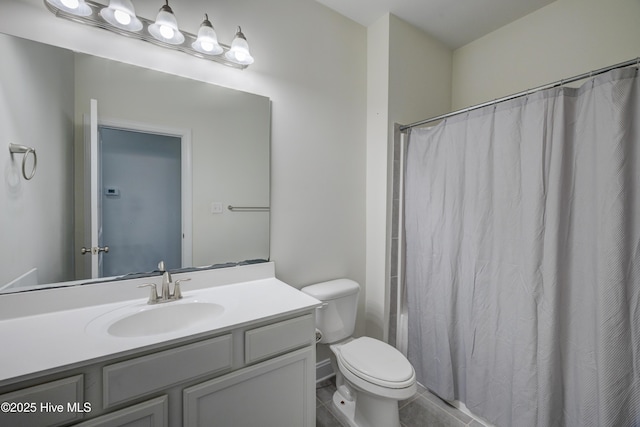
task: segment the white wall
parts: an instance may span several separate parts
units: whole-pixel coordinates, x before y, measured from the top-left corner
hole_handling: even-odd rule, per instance
[[[391,14],[390,19],[390,41],[389,120],[391,124],[395,123],[406,124],[451,111],[452,64],[453,52],[447,47],[424,32]]]
[[[636,0],[559,0],[481,38],[455,51],[454,56],[453,95],[453,108],[457,109],[487,101],[572,76],[617,63],[640,56],[640,26],[638,22],[640,15],[640,3]]]
[[[363,283],[365,275],[365,227],[366,29],[311,0],[248,0],[212,3],[205,0],[194,0],[172,5],[182,28],[193,33],[197,32],[203,13],[208,12],[222,43],[230,43],[237,25],[242,25],[256,63],[242,72],[148,44],[55,18],[43,5],[42,0],[10,0],[0,3],[0,31],[133,64],[168,72],[266,96],[272,100],[271,259],[275,261],[277,276],[296,287],[337,277],[348,277]],[[153,19],[160,5],[157,0],[136,0],[138,15]]]
[[[393,153],[393,132],[395,123],[407,124],[431,114],[438,114],[448,111],[451,105],[450,96],[452,52],[430,36],[391,14],[387,14],[367,28],[368,43],[367,88],[367,211],[366,316],[366,334],[381,339],[387,339],[389,289],[390,261],[390,246],[392,227],[392,197],[391,180]]]
[[[387,263],[386,256],[387,180],[387,152],[389,120],[389,15],[385,15],[367,28],[367,95],[367,163],[366,178],[367,182],[366,205],[366,225],[367,243],[366,266],[366,288],[360,299],[361,304],[366,304],[365,330],[367,335],[380,339],[384,338],[385,322],[384,297],[386,289],[386,280]]]
[[[60,251],[60,247],[70,247],[72,242],[72,226],[73,212],[64,208],[72,205],[73,90],[73,61],[70,53],[59,50],[55,53],[36,44],[2,36],[0,40],[0,137],[0,268],[0,287],[35,267],[38,268],[38,279],[41,284],[63,280],[71,276],[72,260],[70,251]],[[11,157],[9,150],[10,142],[35,148],[38,159],[36,174],[30,182],[24,179],[21,171],[23,155],[17,154]],[[39,83],[31,85],[19,85],[23,81],[31,81],[31,78]],[[32,57],[38,58],[38,65],[33,67]],[[31,157],[28,163],[27,173],[31,172]],[[36,124],[35,118],[40,118]]]

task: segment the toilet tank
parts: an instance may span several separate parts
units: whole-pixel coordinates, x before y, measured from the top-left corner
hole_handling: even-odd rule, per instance
[[[320,331],[323,338],[318,342],[328,344],[338,342],[352,335],[354,331],[357,312],[357,306],[359,287],[358,283],[352,280],[346,279],[338,279],[330,281],[324,282],[308,286],[300,290],[323,302],[322,306],[316,309],[316,326]]]

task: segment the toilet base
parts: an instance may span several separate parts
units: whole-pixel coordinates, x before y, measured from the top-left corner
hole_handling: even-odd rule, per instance
[[[391,399],[378,397],[358,390],[353,401],[346,400],[337,390],[333,395],[333,403],[339,412],[341,421],[345,422],[351,427],[400,427],[398,405],[398,401]]]
[[[337,390],[333,395],[333,404],[335,408],[339,411],[340,420],[347,423],[351,427],[358,427],[355,423],[354,419],[355,413],[355,401],[349,401],[343,398],[341,394]]]

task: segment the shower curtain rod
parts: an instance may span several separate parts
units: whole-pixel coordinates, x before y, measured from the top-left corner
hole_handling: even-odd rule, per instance
[[[616,69],[640,64],[640,56],[638,58],[595,70],[551,83],[490,101],[434,117],[416,122],[407,125],[403,125],[399,127],[400,132],[405,132],[409,129],[454,116],[492,105],[507,101],[531,94],[540,91],[556,87],[595,76]]]

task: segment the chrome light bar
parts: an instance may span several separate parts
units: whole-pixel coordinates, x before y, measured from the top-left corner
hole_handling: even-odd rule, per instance
[[[230,60],[226,54],[231,50],[230,46],[220,43],[219,44],[222,48],[222,52],[218,54],[208,54],[202,53],[194,49],[192,45],[197,39],[196,35],[180,30],[184,37],[184,41],[180,44],[176,45],[163,42],[153,37],[149,31],[149,26],[153,25],[154,21],[138,16],[137,17],[142,23],[142,28],[136,31],[125,30],[112,25],[108,22],[100,15],[100,11],[108,6],[89,0],[83,0],[91,11],[83,16],[71,13],[53,4],[47,0],[43,1],[48,10],[58,17],[84,24],[100,28],[128,37],[145,41],[168,49],[175,50],[200,58],[205,59],[238,69],[246,69],[251,64],[243,64]]]

